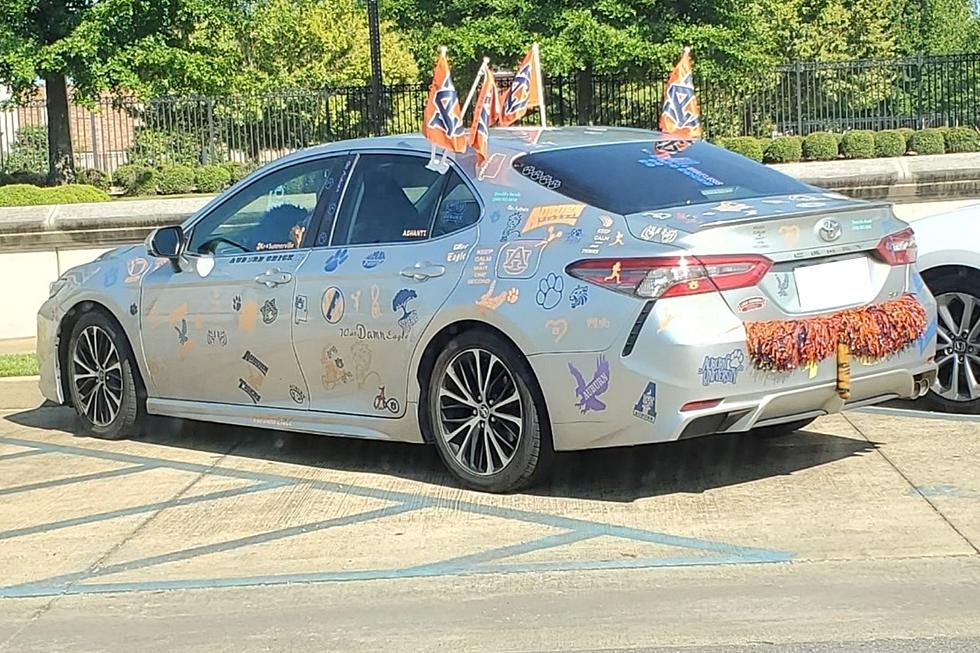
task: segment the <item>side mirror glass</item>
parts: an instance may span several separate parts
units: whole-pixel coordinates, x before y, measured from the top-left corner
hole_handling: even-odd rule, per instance
[[[168,226],[156,229],[148,236],[145,242],[147,252],[150,256],[169,259],[176,269],[178,269],[178,261],[183,252],[186,243],[183,231],[180,226]]]

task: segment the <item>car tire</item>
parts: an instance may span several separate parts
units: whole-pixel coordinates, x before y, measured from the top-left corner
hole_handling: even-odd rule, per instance
[[[980,388],[973,388],[974,397],[970,398],[969,379],[965,373],[964,365],[969,366],[975,380],[980,381],[980,272],[957,267],[932,275],[927,272],[924,276],[927,286],[936,299],[940,314],[938,318],[936,359],[939,369],[936,382],[928,394],[919,401],[925,408],[942,412],[980,414]],[[965,337],[963,315],[968,307],[971,309],[966,321]],[[953,373],[959,377],[957,387],[953,387]],[[944,318],[943,306],[949,316]]]
[[[454,337],[436,356],[426,392],[427,428],[442,460],[455,478],[469,488],[489,492],[512,492],[532,485],[547,474],[554,456],[550,427],[542,395],[527,361],[513,345],[494,333],[482,330],[471,330]]]
[[[804,428],[813,422],[817,418],[808,418],[785,423],[762,427],[757,428],[750,431],[754,436],[762,438],[772,438],[786,436]]]
[[[72,330],[66,355],[66,379],[73,405],[86,430],[95,436],[106,439],[120,439],[137,434],[137,422],[143,411],[137,379],[138,373],[132,351],[120,326],[102,311],[94,310],[83,314]]]

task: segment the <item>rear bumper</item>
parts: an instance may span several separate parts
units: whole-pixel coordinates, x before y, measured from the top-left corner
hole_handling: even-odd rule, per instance
[[[746,431],[756,428],[807,419],[900,398],[914,398],[921,395],[920,388],[929,389],[936,377],[936,365],[929,364],[914,370],[898,369],[851,378],[851,398],[845,401],[836,394],[836,383],[828,383],[776,393],[748,401],[724,401],[713,409],[687,412],[678,439],[683,439],[718,433],[733,433]]]
[[[698,437],[712,434],[745,432],[754,428],[813,418],[899,398],[917,397],[922,386],[929,387],[935,378],[936,368],[933,363],[923,361],[916,367],[896,368],[853,375],[851,381],[851,398],[846,402],[837,395],[835,381],[821,381],[808,385],[722,399],[718,405],[708,408],[681,412],[678,405],[658,407],[658,414],[654,424],[638,419],[613,419],[603,422],[568,422],[554,424],[554,443],[557,450],[574,450],[646,444]]]

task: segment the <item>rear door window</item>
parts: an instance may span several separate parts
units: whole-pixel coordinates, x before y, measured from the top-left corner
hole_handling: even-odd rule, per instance
[[[736,154],[701,141],[652,141],[621,143],[551,150],[528,154],[514,159],[513,166],[516,171],[532,180],[568,197],[607,211],[624,215],[672,207],[777,195],[813,192],[812,188],[788,176]]]

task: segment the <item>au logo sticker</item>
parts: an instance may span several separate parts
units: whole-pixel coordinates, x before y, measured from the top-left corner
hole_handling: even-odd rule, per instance
[[[581,204],[564,204],[560,205],[537,206],[532,209],[521,233],[527,233],[537,228],[560,224],[574,226],[577,222],[585,207]]]

